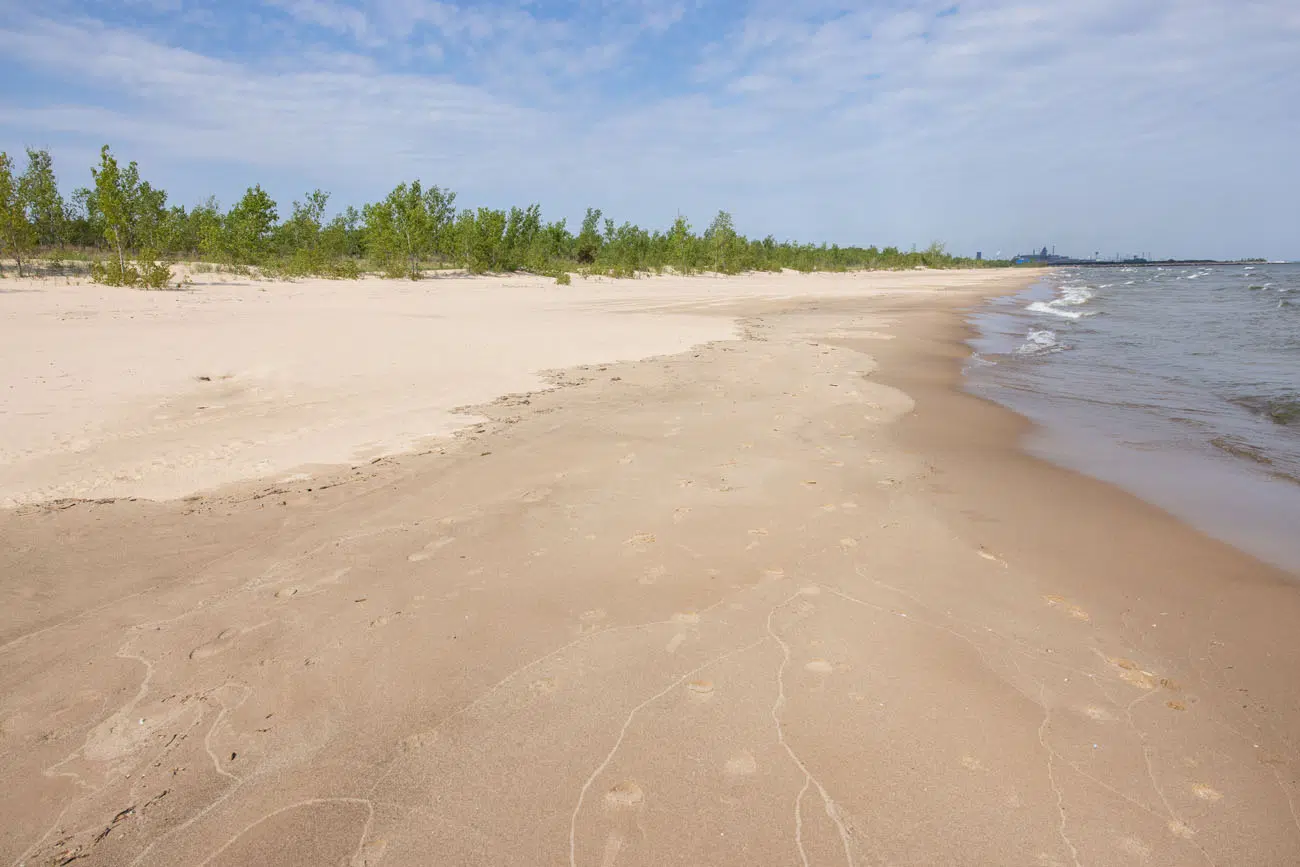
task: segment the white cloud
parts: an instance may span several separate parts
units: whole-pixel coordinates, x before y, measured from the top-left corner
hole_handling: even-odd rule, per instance
[[[135,154],[187,165],[245,164],[249,180],[279,177],[372,195],[399,178],[417,175],[462,189],[462,201],[538,201],[572,215],[591,202],[638,221],[665,221],[680,207],[701,223],[721,205],[730,208],[744,231],[904,244],[944,237],[959,247],[1014,247],[1020,241],[1095,248],[1124,242],[1176,252],[1230,255],[1260,252],[1249,243],[1281,245],[1296,234],[1280,203],[1300,196],[1300,174],[1287,155],[1300,135],[1300,117],[1283,109],[1300,97],[1300,19],[1289,0],[1166,0],[1136,5],[1124,0],[991,0],[939,18],[947,2],[847,7],[758,2],[721,32],[697,33],[691,7],[645,0],[585,19],[560,19],[538,7],[464,8],[434,0],[376,0],[354,7],[337,0],[280,0],[300,20],[348,38],[348,50],[319,45],[275,59],[206,56],[157,37],[88,20],[21,17],[0,28],[0,53],[45,79],[62,98],[0,99],[0,143],[53,134],[79,145],[104,139]],[[691,77],[643,55],[665,26],[695,59]],[[647,78],[635,101],[620,98],[615,75],[633,67]],[[1192,189],[1214,201],[1214,208],[1186,207]],[[672,89],[656,81],[667,72],[678,73]],[[85,95],[86,82],[100,82],[97,96]]]

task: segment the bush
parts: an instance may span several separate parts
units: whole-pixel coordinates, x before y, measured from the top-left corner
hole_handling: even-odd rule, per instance
[[[168,289],[171,279],[171,270],[169,264],[157,260],[155,255],[151,253],[146,253],[141,256],[138,274],[138,283],[141,288],[157,290]]]
[[[572,282],[570,274],[566,271],[561,271],[555,276],[556,285],[571,285]]]
[[[105,261],[93,262],[90,269],[92,282],[113,286],[135,286],[141,277],[139,273],[131,264],[123,265],[116,259],[110,259]]]
[[[330,271],[330,276],[336,279],[346,279],[355,280],[360,279],[362,271],[359,264],[355,259],[341,259],[334,262]]]
[[[90,274],[93,282],[113,286],[137,286],[144,289],[161,290],[169,287],[171,279],[171,269],[167,263],[158,261],[156,254],[151,251],[143,251],[138,262],[122,264],[119,260],[113,259],[91,263]]]

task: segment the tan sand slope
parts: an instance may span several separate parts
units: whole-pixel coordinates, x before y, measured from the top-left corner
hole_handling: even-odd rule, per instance
[[[739,316],[744,337],[644,361],[570,369],[553,392],[484,405],[485,422],[434,453],[393,457],[283,483],[238,484],[188,501],[61,504],[0,512],[4,605],[0,610],[0,861],[31,864],[188,865],[497,865],[1294,864],[1298,853],[1296,588],[1282,576],[1114,490],[1018,455],[1015,419],[950,389],[961,334],[947,302],[992,288],[932,292],[935,277],[959,286],[967,277],[921,274],[811,279],[787,298],[719,302],[724,330]],[[680,288],[664,302],[694,307],[705,292]],[[625,306],[646,309],[655,284],[644,283]]]

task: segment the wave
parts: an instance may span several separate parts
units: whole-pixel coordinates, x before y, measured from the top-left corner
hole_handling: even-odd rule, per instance
[[[1062,287],[1061,297],[1057,299],[1057,303],[1072,305],[1078,305],[1086,303],[1094,297],[1091,287],[1087,286],[1071,285],[1066,285]]]
[[[1287,426],[1300,425],[1300,395],[1285,395],[1276,397],[1256,396],[1245,396],[1233,399],[1232,402],[1279,425]]]
[[[1026,308],[1028,311],[1052,315],[1072,320],[1077,320],[1083,318],[1086,314],[1081,311],[1064,310],[1054,306],[1057,302],[1044,302],[1038,301],[1030,304]]]
[[[1235,457],[1244,458],[1264,466],[1273,466],[1273,461],[1259,447],[1233,436],[1223,435],[1211,439],[1209,443],[1222,451]]]
[[[1074,285],[1068,284],[1061,287],[1060,296],[1050,301],[1036,301],[1029,304],[1026,308],[1029,312],[1043,313],[1073,320],[1092,314],[1062,308],[1076,307],[1084,305],[1094,298],[1093,288],[1085,285]]]
[[[1056,351],[1063,349],[1058,343],[1056,335],[1053,331],[1045,329],[1030,329],[1026,336],[1026,342],[1016,349],[1016,353],[1020,355],[1030,355]]]

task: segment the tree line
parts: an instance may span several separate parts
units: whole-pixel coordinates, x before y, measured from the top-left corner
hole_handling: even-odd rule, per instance
[[[923,250],[829,245],[747,238],[736,231],[731,215],[722,210],[701,233],[680,215],[666,231],[648,231],[628,222],[620,224],[590,207],[575,234],[563,220],[544,222],[538,204],[508,209],[458,208],[455,192],[416,181],[401,183],[383,199],[356,209],[350,205],[327,219],[328,193],[316,189],[293,203],[286,217],[261,185],[253,185],[227,210],[212,197],[189,208],[168,203],[167,193],[142,179],[136,162],[122,166],[106,144],[91,172],[92,184],[62,197],[49,151],[27,148],[27,168],[19,175],[9,155],[0,152],[0,253],[15,261],[20,277],[33,257],[58,261],[75,254],[91,254],[91,276],[102,283],[162,288],[169,278],[171,262],[204,262],[234,270],[254,269],[269,276],[356,278],[367,272],[417,279],[431,268],[463,268],[473,273],[524,271],[552,275],[566,283],[569,271],[624,277],[670,269],[676,272],[811,271],[1002,265],[950,255],[938,242]]]

